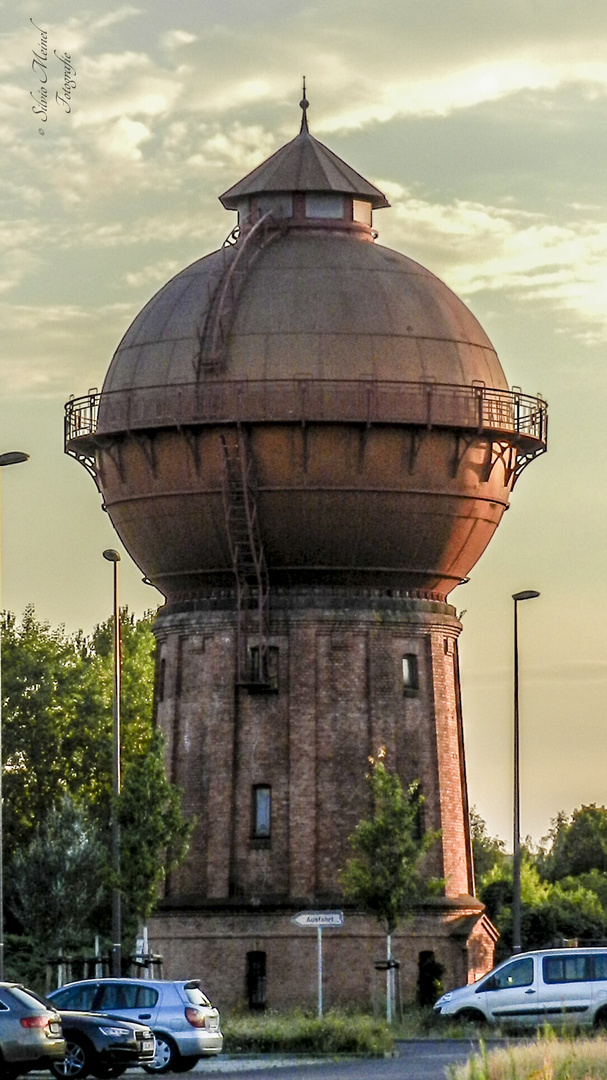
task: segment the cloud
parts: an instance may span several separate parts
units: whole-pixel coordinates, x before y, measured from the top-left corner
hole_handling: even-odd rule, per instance
[[[146,265],[136,272],[126,274],[125,278],[126,284],[132,287],[139,288],[143,285],[154,284],[158,284],[163,285],[182,268],[181,264],[177,261],[173,259]]]
[[[196,35],[183,30],[176,29],[167,32],[161,36],[160,43],[166,48],[170,50],[176,49],[186,45],[194,43],[197,39]]]
[[[140,161],[142,157],[141,144],[151,139],[153,135],[148,127],[139,121],[132,120],[127,117],[121,117],[112,124],[99,138],[100,144],[109,156],[116,159],[125,159],[131,161]]]
[[[570,329],[588,344],[607,340],[607,223],[585,216],[582,206],[578,217],[558,224],[542,214],[456,199],[449,203],[427,202],[393,182],[378,180],[378,185],[389,197],[396,220],[393,230],[398,246],[429,264],[460,296],[469,297],[481,291],[509,293],[525,303],[550,302],[561,320],[568,317]]]
[[[122,333],[137,311],[123,303],[86,308],[75,304],[43,305],[8,304],[0,303],[0,318],[3,328],[3,347],[0,359],[0,394],[7,396],[58,397],[66,399],[75,387],[85,393],[92,384],[101,382],[111,356]],[[28,342],[25,354],[23,347],[24,337]]]

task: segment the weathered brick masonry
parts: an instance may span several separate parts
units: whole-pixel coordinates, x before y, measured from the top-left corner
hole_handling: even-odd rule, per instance
[[[442,834],[427,858],[428,872],[445,879],[445,895],[452,904],[428,910],[398,936],[406,992],[415,991],[418,953],[429,948],[451,976],[466,979],[470,963],[461,956],[483,907],[473,902],[457,664],[457,638],[461,628],[452,607],[442,602],[343,590],[285,591],[274,594],[269,643],[277,653],[277,689],[262,692],[235,685],[234,604],[229,593],[159,614],[156,626],[162,682],[158,689],[157,720],[166,736],[170,776],[185,792],[185,811],[197,819],[189,859],[172,876],[161,916],[153,923],[154,947],[163,953],[170,972],[189,969],[194,955],[204,976],[218,980],[222,998],[232,1004],[242,997],[247,952],[266,952],[268,1001],[300,1000],[302,984],[292,979],[288,954],[309,950],[308,935],[292,931],[288,917],[302,907],[344,905],[337,874],[350,853],[348,838],[367,811],[365,778],[369,756],[385,745],[388,763],[406,784],[419,778],[425,798],[425,826]],[[368,920],[350,912],[335,945],[341,958],[331,995],[347,999],[368,997],[374,961],[385,949]],[[271,828],[269,837],[255,837],[252,794],[260,784],[271,790]],[[414,686],[403,685],[403,657],[417,658]],[[220,975],[214,959],[220,938],[223,943]],[[466,920],[464,936],[453,911]]]

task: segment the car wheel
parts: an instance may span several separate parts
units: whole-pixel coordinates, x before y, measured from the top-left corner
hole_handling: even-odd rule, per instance
[[[200,1059],[198,1055],[192,1056],[180,1056],[178,1060],[173,1065],[173,1072],[180,1073],[186,1072],[194,1068]]]
[[[144,1070],[149,1073],[161,1074],[166,1072],[178,1070],[179,1055],[176,1046],[169,1037],[161,1034],[155,1033],[156,1043],[156,1052],[153,1061],[143,1065]]]
[[[91,1067],[88,1052],[81,1042],[69,1036],[66,1039],[66,1050],[64,1060],[52,1063],[50,1068],[54,1076],[60,1080],[67,1078],[71,1080],[84,1080],[88,1075]]]
[[[607,1009],[601,1009],[596,1015],[594,1021],[594,1026],[598,1029],[603,1031],[607,1030]]]
[[[486,1018],[480,1011],[473,1008],[467,1008],[469,1009],[464,1009],[457,1013],[454,1018],[461,1021],[473,1023],[480,1025],[484,1025],[486,1022]]]

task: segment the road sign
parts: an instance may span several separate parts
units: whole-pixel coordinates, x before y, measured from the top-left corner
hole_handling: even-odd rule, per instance
[[[324,911],[320,912],[308,911],[302,911],[293,916],[291,921],[299,926],[315,928],[330,927],[341,927],[344,922],[343,912],[339,911]]]

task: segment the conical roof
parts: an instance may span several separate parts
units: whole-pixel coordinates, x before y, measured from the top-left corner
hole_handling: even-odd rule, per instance
[[[312,136],[307,129],[307,125],[303,125],[300,134],[280,149],[236,184],[219,197],[225,209],[238,209],[240,200],[251,195],[274,192],[332,192],[346,194],[369,201],[374,209],[388,207],[389,203],[383,193],[348,165],[327,147]]]

